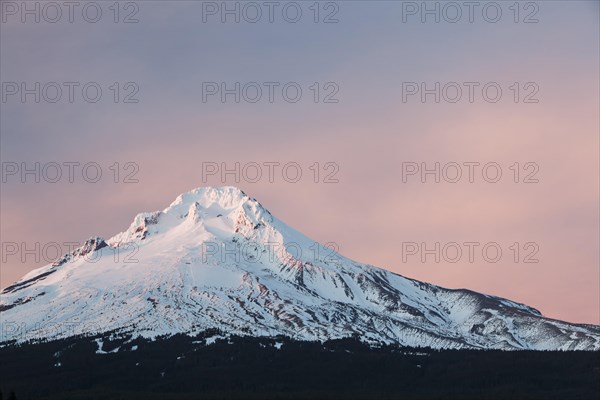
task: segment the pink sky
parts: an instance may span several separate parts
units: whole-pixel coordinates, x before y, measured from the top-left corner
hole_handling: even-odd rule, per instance
[[[238,185],[282,220],[319,242],[336,242],[342,255],[410,277],[452,288],[465,288],[509,298],[538,308],[545,316],[575,322],[600,324],[599,139],[598,10],[590,2],[540,3],[540,24],[401,24],[386,13],[386,3],[343,5],[339,25],[321,26],[194,24],[180,2],[181,13],[161,14],[161,2],[143,10],[146,19],[132,27],[69,25],[54,26],[7,24],[2,27],[2,81],[138,81],[140,88],[140,104],[2,104],[2,161],[31,162],[72,161],[101,163],[105,176],[100,182],[19,183],[13,180],[1,186],[1,231],[3,243],[80,242],[95,234],[107,237],[126,229],[137,212],[163,209],[181,193],[199,186]],[[198,91],[202,81],[270,81],[299,81],[307,88],[313,81],[338,83],[340,103],[201,103]],[[504,100],[493,105],[484,101],[449,103],[402,102],[401,90],[402,82],[497,81],[505,90]],[[487,183],[478,176],[475,183],[421,183],[416,177],[402,183],[402,163],[496,162],[502,166],[503,178],[497,183]],[[474,263],[420,262],[415,256],[402,263],[402,243],[498,242],[505,253],[500,263],[489,263],[478,256]],[[299,162],[305,175],[297,184],[288,183],[278,174],[274,183],[212,179],[202,182],[202,162],[246,163]],[[44,263],[12,256],[1,264],[0,285],[4,287]],[[513,82],[537,82],[539,104],[513,103],[508,88]],[[139,164],[138,183],[111,183],[108,167],[115,162]],[[336,162],[338,183],[314,183],[309,168],[314,163]],[[539,263],[513,263],[509,245],[536,242]],[[537,163],[539,183],[513,183],[511,164]],[[164,25],[180,27],[169,31],[178,47],[164,40]]]

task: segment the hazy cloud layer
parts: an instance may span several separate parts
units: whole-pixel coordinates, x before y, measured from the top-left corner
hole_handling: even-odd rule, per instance
[[[425,23],[399,2],[338,2],[336,8],[320,2],[317,24],[311,2],[297,2],[303,13],[299,23],[288,23],[280,12],[287,2],[281,2],[271,24],[265,14],[255,23],[220,22],[220,15],[204,14],[202,2],[137,2],[136,23],[121,23],[133,9],[121,9],[117,24],[107,2],[100,2],[104,15],[98,23],[87,23],[76,10],[74,23],[20,22],[20,15],[4,14],[0,37],[1,81],[21,83],[78,82],[74,101],[35,102],[30,94],[22,103],[19,94],[4,98],[1,105],[1,151],[2,163],[95,162],[104,173],[97,183],[85,182],[78,166],[73,184],[64,177],[55,183],[8,175],[1,189],[2,242],[34,244],[80,242],[95,234],[108,237],[126,228],[136,213],[165,208],[179,193],[204,185],[236,185],[257,199],[281,219],[316,240],[337,243],[342,254],[410,277],[449,287],[464,287],[525,302],[552,317],[577,322],[600,323],[599,314],[599,31],[597,2],[537,2],[536,23],[522,23],[535,10],[522,8],[517,20],[505,2],[498,23],[486,22],[478,8],[471,24],[464,15],[456,24],[429,16]],[[473,263],[464,258],[455,263],[411,256],[403,261],[403,244],[407,242],[434,244],[456,242],[500,243],[504,255],[498,263],[487,262],[479,254]],[[428,164],[498,163],[504,175],[496,184],[484,180],[479,166],[472,184],[465,175],[456,183],[411,175],[403,182],[403,163]],[[268,162],[299,163],[303,174],[298,183],[289,183],[278,168],[272,184],[265,175],[257,183],[214,175],[203,181],[203,169],[208,161],[229,166]],[[403,99],[403,82],[478,83],[472,103],[464,85],[462,99],[454,103],[428,95],[422,103],[419,94]],[[215,95],[203,98],[203,82],[260,83],[264,97],[256,103]],[[43,262],[27,254],[3,255],[0,284],[3,288]],[[103,89],[101,101],[92,104],[81,97],[81,86],[93,81]],[[303,88],[302,98],[295,104],[284,99],[280,88],[291,81]],[[492,81],[504,90],[500,101],[493,103],[482,98],[481,87]],[[521,248],[531,242],[538,246],[537,263],[521,262],[531,249]],[[273,103],[266,100],[265,82],[278,82]],[[331,161],[338,183],[325,183]],[[521,247],[517,263],[510,248],[516,241]],[[137,103],[122,102],[136,88]],[[319,163],[318,184],[310,166]],[[522,182],[533,171],[537,183]],[[114,103],[114,82],[119,89],[119,102]],[[140,182],[125,183],[128,172]],[[537,103],[523,102],[531,93]],[[328,15],[338,23],[322,23]],[[120,172],[115,184],[114,162]],[[515,103],[514,82],[520,89]],[[514,163],[520,173],[515,184]],[[255,96],[251,86],[245,97]],[[450,87],[446,97],[455,96]]]

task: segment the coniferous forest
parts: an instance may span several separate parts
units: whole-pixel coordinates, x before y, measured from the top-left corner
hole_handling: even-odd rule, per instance
[[[295,341],[285,338],[259,338],[237,337],[218,339],[208,346],[205,340],[218,332],[207,332],[197,337],[177,336],[153,341],[120,337],[76,338],[0,348],[1,399],[256,399],[572,399],[595,399],[600,392],[600,352],[568,352],[445,350],[419,349],[394,346],[368,346],[355,339],[332,340],[323,343]]]

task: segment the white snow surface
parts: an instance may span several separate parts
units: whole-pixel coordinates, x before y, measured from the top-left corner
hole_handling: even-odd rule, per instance
[[[382,269],[352,261],[318,244],[271,215],[261,204],[235,187],[197,188],[181,195],[164,211],[138,214],[127,230],[107,240],[92,237],[85,245],[51,264],[31,272],[0,294],[0,343],[43,339],[50,340],[79,335],[93,335],[110,332],[153,338],[180,333],[194,335],[212,327],[230,334],[273,337],[279,335],[305,340],[320,340],[356,336],[366,341],[438,348],[475,348],[555,350],[600,350],[600,326],[569,323],[546,318],[533,308],[504,299],[467,290],[452,290],[406,278]]]

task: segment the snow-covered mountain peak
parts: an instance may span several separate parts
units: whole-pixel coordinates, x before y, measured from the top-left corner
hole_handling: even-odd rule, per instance
[[[243,191],[236,187],[230,186],[225,186],[221,187],[200,187],[179,195],[173,203],[163,211],[164,213],[179,212],[183,210],[187,211],[190,207],[196,203],[203,208],[208,209],[219,209],[226,210],[239,207],[250,199]]]
[[[194,225],[205,225],[205,229],[218,224],[221,233],[228,236],[253,229],[258,226],[262,226],[273,220],[272,215],[255,200],[251,198],[238,188],[229,186],[221,187],[200,187],[180,195],[163,211],[145,212],[137,215],[127,230],[116,235],[107,241],[112,246],[117,247],[121,245],[146,239],[156,234],[165,233],[179,226],[194,229]],[[221,218],[222,223],[216,223],[215,218]]]
[[[196,188],[181,195],[165,210],[138,214],[127,229],[108,240],[93,238],[57,262],[33,271],[1,292],[0,303],[1,320],[13,323],[18,329],[0,332],[0,341],[56,338],[82,334],[113,331],[149,337],[182,333],[193,335],[214,327],[227,333],[260,336],[285,335],[301,339],[320,340],[358,335],[368,341],[443,348],[556,349],[600,349],[600,327],[566,323],[545,318],[535,309],[504,299],[461,289],[455,290],[409,279],[389,271],[349,260],[332,249],[318,244],[276,218],[259,203],[235,187]],[[39,330],[49,324],[70,329]]]

